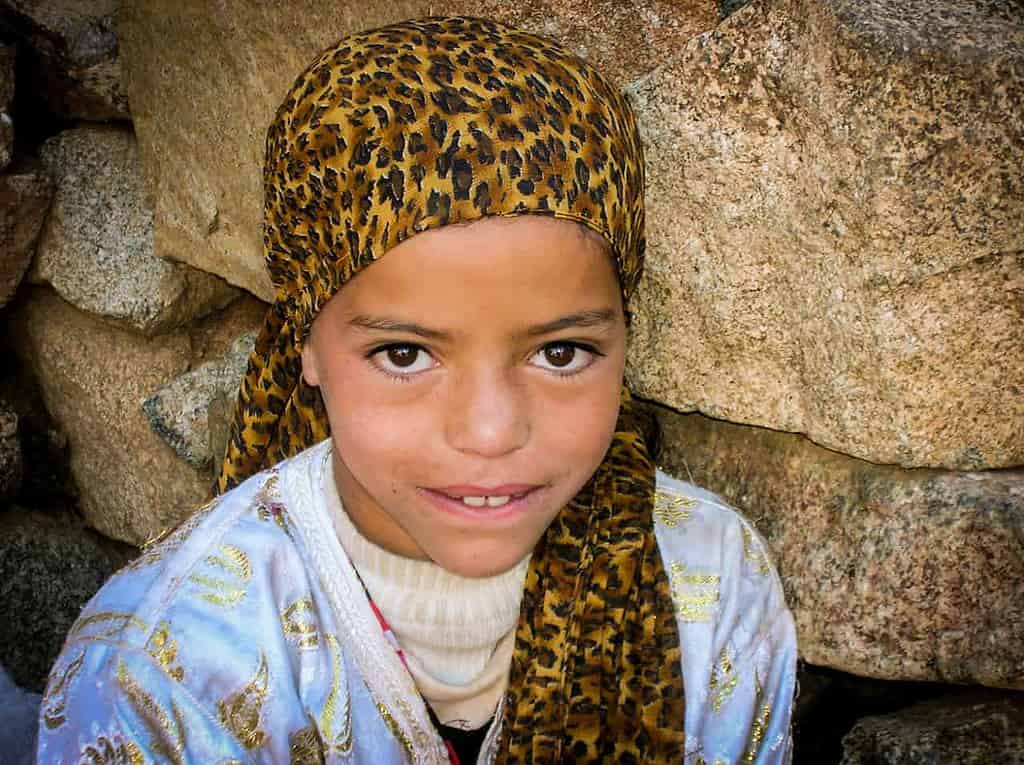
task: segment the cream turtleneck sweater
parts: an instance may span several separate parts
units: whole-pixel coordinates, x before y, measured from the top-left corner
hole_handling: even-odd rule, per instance
[[[339,499],[334,479],[333,454],[324,477],[324,490],[340,542],[372,598],[397,637],[418,688],[442,723],[468,729],[478,728],[490,718],[507,686],[515,633],[529,556],[507,572],[484,578],[466,578],[449,572],[432,562],[411,559],[391,553],[365,538],[351,522]]]

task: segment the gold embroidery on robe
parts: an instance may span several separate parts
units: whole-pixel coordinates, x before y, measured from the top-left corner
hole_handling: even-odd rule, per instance
[[[282,629],[289,639],[294,639],[300,649],[315,649],[319,644],[318,625],[312,598],[306,597],[298,600],[287,607],[281,614]]]
[[[52,730],[61,726],[66,720],[66,710],[67,694],[75,678],[83,666],[86,651],[82,650],[76,658],[69,662],[59,674],[54,676],[47,688],[41,704],[43,722],[48,730]]]
[[[401,729],[388,708],[383,703],[377,703],[377,709],[389,729],[392,733],[400,742],[411,759],[415,761],[415,750],[411,741]]]
[[[691,510],[698,504],[696,500],[688,497],[658,492],[656,496],[653,513],[656,519],[667,528],[674,528],[687,521],[693,516]]]
[[[753,564],[758,573],[766,575],[772,570],[766,554],[759,543],[755,539],[753,533],[745,524],[741,526],[742,531],[743,549],[745,558]]]
[[[256,508],[258,516],[261,521],[273,521],[291,538],[292,532],[286,508],[279,500],[275,499],[276,486],[279,478],[277,473],[273,473],[267,479],[257,494],[256,499]]]
[[[315,725],[311,724],[290,734],[289,739],[289,765],[323,765],[325,761],[323,747],[321,740]]]
[[[673,600],[680,619],[685,622],[705,622],[710,621],[713,609],[719,600],[720,590],[720,576],[711,574],[695,574],[687,573],[685,566],[678,562],[672,562],[669,567],[669,577]]]
[[[89,637],[100,638],[110,638],[118,636],[129,628],[133,628],[143,631],[149,630],[147,624],[131,613],[125,612],[98,612],[85,616],[81,616],[72,626],[68,636],[78,637],[87,633]]]
[[[167,555],[177,550],[188,536],[219,504],[221,497],[216,497],[202,506],[182,522],[175,526],[170,526],[144,542],[141,548],[141,553],[137,558],[126,565],[123,570],[137,570],[157,562]]]
[[[320,716],[320,726],[327,751],[336,751],[343,754],[351,750],[352,743],[351,712],[342,654],[339,642],[335,635],[329,634],[325,636],[332,664],[332,684]],[[341,719],[339,728],[335,731],[335,723],[339,715]],[[339,703],[344,706],[338,710]]]
[[[165,621],[159,624],[147,642],[146,650],[171,678],[179,682],[184,679],[184,670],[181,666],[176,664],[177,654],[177,643],[170,636],[170,625]]]
[[[144,765],[145,759],[141,750],[134,742],[124,739],[118,735],[111,737],[100,735],[95,742],[83,748],[79,765]]]
[[[194,572],[188,579],[206,590],[199,597],[215,605],[222,606],[231,606],[236,604],[245,596],[247,586],[252,576],[252,569],[247,555],[240,548],[230,545],[221,545],[218,549],[218,554],[207,556],[203,562],[207,572]]]
[[[180,712],[173,701],[169,712],[161,707],[152,696],[145,691],[130,675],[127,667],[122,660],[118,660],[116,675],[119,684],[152,735],[150,747],[154,753],[160,754],[173,763],[184,763],[183,752],[185,747],[186,729]]]
[[[265,655],[261,652],[258,668],[250,681],[239,691],[218,703],[218,709],[220,720],[245,748],[251,750],[261,747],[266,739],[266,733],[259,728],[262,709],[268,692],[269,672]]]
[[[757,756],[770,718],[771,708],[768,704],[763,704],[763,689],[759,681],[755,677],[755,708],[756,716],[752,723],[743,761],[747,763],[753,763]]]
[[[739,678],[729,657],[727,649],[723,648],[718,660],[712,667],[711,675],[709,683],[709,694],[711,707],[715,713],[719,713],[723,705],[728,701],[736,687]]]

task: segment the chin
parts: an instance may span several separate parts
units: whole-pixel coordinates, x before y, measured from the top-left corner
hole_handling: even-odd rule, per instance
[[[508,550],[503,550],[503,555],[484,555],[477,557],[467,558],[456,554],[442,555],[432,558],[435,563],[451,573],[467,578],[485,578],[499,575],[508,571],[516,566],[534,547],[516,554],[508,554]]]

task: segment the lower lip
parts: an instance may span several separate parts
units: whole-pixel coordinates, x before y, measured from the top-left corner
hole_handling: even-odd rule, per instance
[[[503,505],[496,507],[483,506],[478,508],[469,506],[459,499],[455,499],[445,494],[430,489],[420,488],[420,493],[436,507],[447,513],[463,518],[479,522],[488,522],[493,523],[518,519],[535,506],[543,491],[543,487],[538,487],[511,499]]]

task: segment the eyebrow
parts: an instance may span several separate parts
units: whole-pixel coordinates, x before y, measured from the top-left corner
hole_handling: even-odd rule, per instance
[[[528,328],[524,334],[529,337],[537,337],[572,328],[581,328],[602,327],[613,323],[618,312],[610,308],[605,309],[587,310],[570,314],[546,323]],[[385,317],[377,317],[360,314],[353,317],[349,322],[350,326],[368,330],[405,333],[437,341],[448,341],[453,336],[447,331],[429,328],[413,322],[407,322]]]

